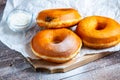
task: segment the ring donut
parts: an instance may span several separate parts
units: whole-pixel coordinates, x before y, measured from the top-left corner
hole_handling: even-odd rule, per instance
[[[45,60],[52,62],[58,63],[62,63],[70,60],[77,55],[82,45],[82,42],[80,38],[75,33],[68,29],[63,28],[61,29],[49,29],[43,30],[37,33],[33,38],[31,42],[31,47],[34,54],[39,57]]]
[[[48,28],[59,28],[70,27],[78,23],[81,19],[81,17],[77,10],[70,8],[63,8],[59,9],[52,9],[44,10],[40,12],[39,13],[36,19],[37,24],[41,27]]]
[[[110,18],[99,16],[90,16],[88,17],[87,17],[81,20],[78,25],[76,29],[77,34],[80,36],[83,41],[84,45],[90,48],[99,49],[111,47],[119,43],[120,41],[120,24],[118,23],[114,20]]]

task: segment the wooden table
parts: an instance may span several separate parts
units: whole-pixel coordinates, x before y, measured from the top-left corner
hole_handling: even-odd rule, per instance
[[[103,58],[90,63],[86,65],[73,70],[65,73],[60,73],[50,74],[42,70],[40,72],[36,72],[33,68],[26,60],[21,54],[15,51],[10,49],[6,46],[0,42],[0,80],[120,80],[120,51],[118,52],[113,53],[113,54]],[[0,6],[0,18],[1,18],[4,7],[4,5]]]

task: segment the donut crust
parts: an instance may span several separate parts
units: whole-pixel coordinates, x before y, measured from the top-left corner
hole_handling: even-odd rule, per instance
[[[39,57],[45,60],[52,62],[58,63],[62,63],[70,60],[77,55],[82,45],[82,42],[80,38],[75,33],[68,29],[63,28],[61,29],[49,29],[43,30],[37,33],[33,38],[31,42],[31,48],[34,54]]]
[[[48,28],[66,28],[76,25],[81,19],[81,17],[77,10],[70,8],[62,8],[60,9],[52,9],[44,10],[40,12],[39,13],[36,19],[37,24],[41,27]]]
[[[98,49],[102,49],[107,48],[114,46],[119,43],[120,43],[120,24],[118,23],[114,20],[113,19],[101,16],[90,16],[88,17],[87,17],[81,20],[78,25],[76,29],[76,33],[80,36],[83,41],[84,45],[90,48]]]

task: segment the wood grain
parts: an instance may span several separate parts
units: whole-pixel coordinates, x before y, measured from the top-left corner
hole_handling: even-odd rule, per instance
[[[35,59],[27,58],[27,59],[35,69],[40,70],[38,69],[43,69],[47,70],[51,73],[53,73],[66,72],[79,67],[91,62],[103,57],[109,55],[113,53],[114,52],[105,52],[103,53],[97,54],[93,54],[83,55],[85,56],[75,58],[70,61],[67,62],[62,64],[52,63],[45,61],[41,59],[39,60],[40,59]]]

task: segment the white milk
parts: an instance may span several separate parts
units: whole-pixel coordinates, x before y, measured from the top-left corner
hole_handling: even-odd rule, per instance
[[[14,10],[16,11],[12,11],[9,15],[7,21],[8,25],[10,29],[16,32],[23,31],[27,30],[30,26],[30,25],[32,22],[32,14],[28,12],[20,10]]]

